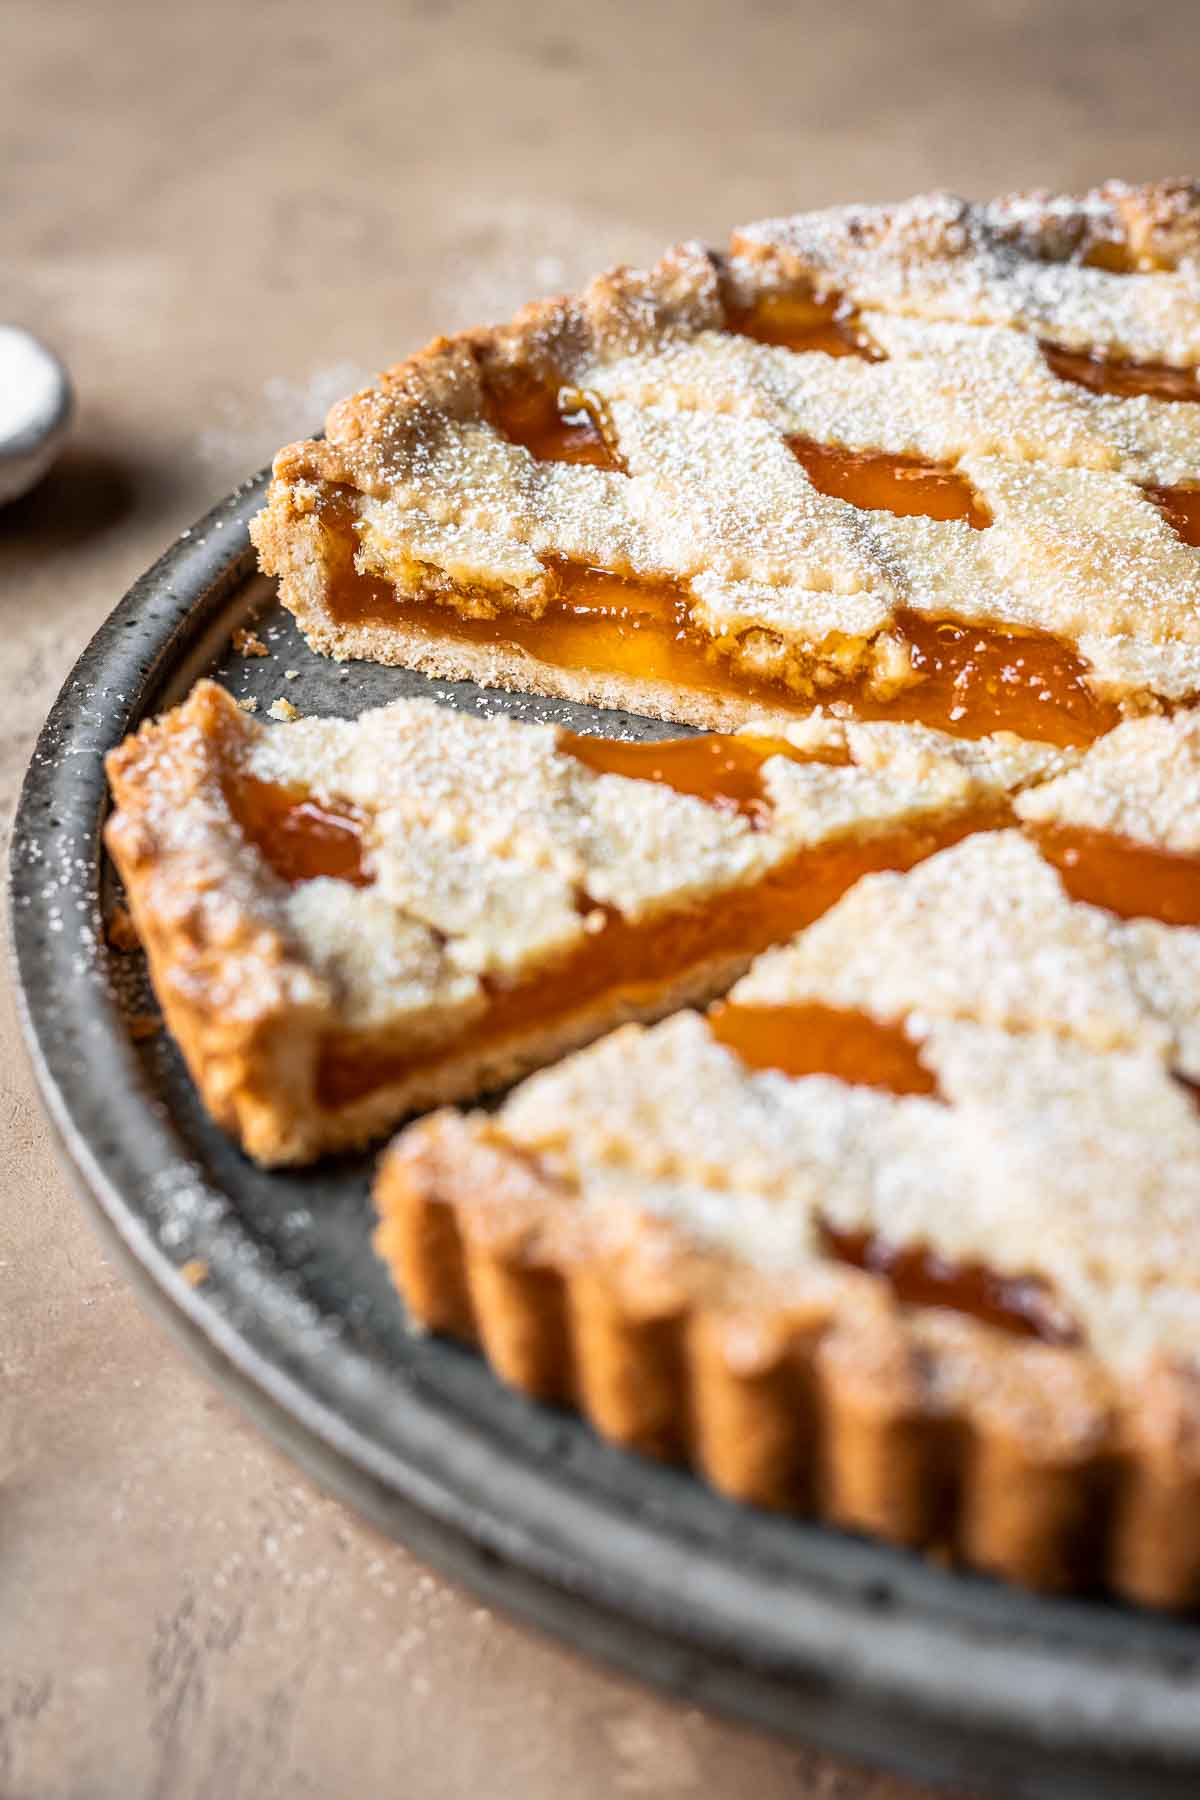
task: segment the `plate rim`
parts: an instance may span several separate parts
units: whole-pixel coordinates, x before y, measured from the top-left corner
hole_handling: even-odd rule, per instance
[[[210,1232],[222,1296],[191,1287],[126,1190],[167,1130],[152,1114],[96,948],[101,922],[103,776],[98,757],[150,710],[176,668],[221,618],[254,569],[247,526],[269,479],[266,470],[244,482],[169,547],[100,626],[68,675],[34,747],[15,815],[10,856],[9,930],[18,1016],[43,1101],[76,1181],[152,1305],[286,1451],[393,1535],[423,1539],[428,1558],[516,1612],[659,1684],[828,1748],[936,1779],[982,1780],[981,1757],[1030,1794],[1073,1792],[1063,1758],[1079,1765],[1082,1794],[1124,1791],[1100,1785],[1113,1757],[1137,1759],[1140,1794],[1174,1793],[1180,1772],[1200,1773],[1200,1628],[1126,1609],[1028,1596],[974,1578],[944,1574],[903,1553],[802,1524],[793,1528],[827,1547],[831,1577],[804,1595],[788,1590],[789,1618],[773,1617],[768,1572],[725,1561],[698,1566],[670,1520],[615,1517],[612,1506],[557,1486],[548,1516],[552,1472],[503,1463],[503,1504],[496,1506],[497,1440],[472,1442],[461,1424],[412,1390],[404,1398],[407,1461],[340,1411],[287,1340],[288,1308],[263,1339],[263,1320],[242,1319],[237,1259],[226,1254],[227,1215]],[[67,835],[63,896],[83,861],[90,912],[65,911],[52,944],[34,901],[46,865],[47,808]],[[116,1083],[117,1117],[139,1129],[121,1157],[98,1128],[80,1074],[101,1041]],[[83,960],[71,979],[61,981],[62,952],[73,943]],[[971,1667],[965,1672],[938,1665],[951,1643]],[[151,654],[134,659],[130,644],[150,625]],[[984,1604],[962,1610],[963,1593],[986,1592]],[[82,778],[63,750],[92,761]]]

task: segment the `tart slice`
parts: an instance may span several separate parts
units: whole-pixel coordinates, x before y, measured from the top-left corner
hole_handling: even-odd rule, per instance
[[[1173,856],[1200,883],[1200,855],[1161,844],[1196,809],[1196,728],[1189,720],[1134,722],[1066,773],[1016,800],[1028,828],[975,834],[904,873],[869,874],[789,945],[767,952],[707,1017],[685,1012],[650,1029],[630,1025],[517,1089],[494,1116],[439,1113],[403,1132],[380,1166],[377,1245],[419,1323],[481,1344],[499,1375],[531,1395],[577,1405],[608,1438],[653,1455],[689,1460],[734,1498],[816,1515],[1048,1589],[1104,1584],[1145,1603],[1186,1608],[1200,1597],[1200,930],[1173,923],[1174,893],[1146,881],[1154,856]],[[1042,817],[1081,817],[1085,793],[1097,834],[1062,873],[1037,848]],[[1112,905],[1090,905],[1071,890],[1102,884]],[[1127,810],[1106,813],[1097,798],[1111,781]]]
[[[935,733],[817,719],[740,735],[625,744],[403,701],[361,716],[263,727],[218,687],[202,681],[185,704],[126,740],[108,759],[116,807],[106,833],[165,1015],[210,1111],[262,1163],[296,1162],[370,1138],[413,1109],[493,1088],[630,1017],[646,1018],[722,991],[766,944],[790,937],[871,868],[905,867],[967,831],[1004,822],[1010,791],[1067,767],[1070,755],[1003,736],[967,743]]]
[[[738,232],[723,255],[685,244],[648,272],[613,271],[579,296],[532,305],[509,326],[437,341],[331,411],[325,438],[281,450],[266,505],[252,527],[261,558],[314,648],[730,729],[765,710],[805,713],[819,700],[853,717],[913,720],[973,737],[1000,728],[1061,744],[1084,744],[1129,713],[1200,694],[1200,189],[1178,182],[1130,189],[1116,182],[1076,200],[1035,194],[977,206],[936,194],[893,208],[850,208],[769,221]]]

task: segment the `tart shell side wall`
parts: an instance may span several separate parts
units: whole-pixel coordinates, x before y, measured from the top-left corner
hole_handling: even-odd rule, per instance
[[[1180,1392],[1121,1399],[1080,1352],[1044,1347],[1014,1351],[987,1328],[943,1314],[908,1315],[862,1276],[852,1319],[817,1301],[768,1312],[746,1292],[744,1313],[686,1265],[643,1292],[563,1227],[552,1194],[512,1158],[470,1142],[470,1123],[453,1116],[394,1144],[381,1163],[374,1194],[380,1221],[374,1242],[415,1318],[425,1327],[478,1346],[502,1381],[540,1401],[576,1406],[602,1436],[629,1450],[691,1465],[735,1501],[811,1516],[903,1546],[920,1548],[1043,1592],[1105,1587],[1144,1605],[1187,1610],[1200,1600],[1200,1469],[1181,1443]],[[966,1335],[990,1338],[1000,1378],[967,1388],[951,1379]],[[1039,1427],[1033,1389],[1043,1384],[1074,1418],[1071,1432]]]

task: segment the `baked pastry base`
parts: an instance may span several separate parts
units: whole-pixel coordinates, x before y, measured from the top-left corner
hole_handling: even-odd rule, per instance
[[[542,660],[513,644],[473,645],[455,637],[382,624],[331,625],[325,613],[304,614],[297,610],[297,621],[313,649],[341,660],[348,657],[413,669],[440,680],[469,680],[484,686],[559,698],[608,710],[622,710],[714,731],[732,731],[764,717],[764,701],[752,693],[743,696],[715,687],[690,689],[675,682],[590,669],[575,669]],[[785,695],[772,696],[768,710],[782,718],[807,716],[814,708],[810,699],[790,704]]]

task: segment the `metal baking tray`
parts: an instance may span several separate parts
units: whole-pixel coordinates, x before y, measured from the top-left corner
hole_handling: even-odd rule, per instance
[[[352,714],[397,696],[429,692],[446,705],[568,722],[574,729],[641,737],[678,731],[650,721],[358,664],[339,667],[310,653],[256,568],[246,528],[266,489],[260,474],[179,539],[125,597],[75,666],[42,732],[23,787],[11,855],[11,923],[23,1023],[43,1096],[79,1185],[138,1287],[223,1386],[315,1476],[379,1525],[487,1597],[605,1659],[688,1697],[865,1762],[1014,1796],[1145,1799],[1200,1794],[1200,1625],[1095,1601],[1041,1599],[828,1529],[731,1505],[690,1476],[606,1447],[582,1422],[507,1392],[473,1353],[408,1329],[402,1306],[370,1248],[369,1156],[331,1160],[300,1174],[259,1171],[208,1121],[167,1034],[134,1040],[126,1023],[141,959],[111,955],[102,932],[112,881],[99,841],[107,801],[101,757],[144,717],[175,701],[205,671],[265,707],[282,693],[304,713]],[[230,649],[233,628],[252,622],[273,655],[247,660]]]

